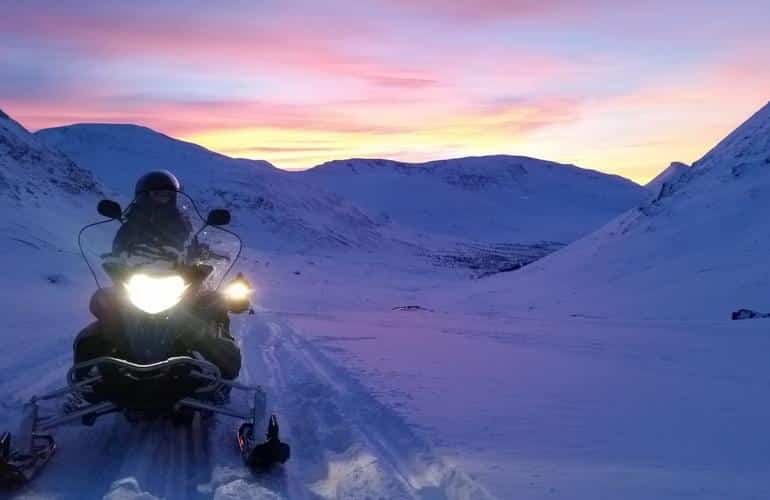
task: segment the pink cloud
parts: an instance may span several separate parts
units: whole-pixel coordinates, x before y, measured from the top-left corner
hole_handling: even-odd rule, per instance
[[[588,17],[592,11],[607,3],[602,0],[594,0],[590,2],[578,2],[567,0],[386,0],[386,3],[409,11],[429,13],[454,19],[465,22],[492,21],[511,18],[525,20],[541,19],[556,20],[572,20],[582,17]]]
[[[392,133],[412,129],[397,125],[357,120],[333,106],[320,107],[316,106],[283,104],[250,100],[214,102],[180,102],[156,100],[152,101],[143,100],[126,104],[109,100],[86,100],[77,98],[58,101],[20,100],[3,103],[10,113],[23,118],[24,125],[31,129],[36,129],[76,122],[114,122],[142,124],[173,135],[182,135],[204,131],[260,127],[352,133]]]
[[[541,99],[532,98],[498,102],[489,104],[482,108],[475,116],[481,119],[487,128],[499,131],[504,130],[513,135],[524,135],[533,131],[554,125],[574,122],[580,119],[584,104],[583,99],[573,98],[546,97]]]
[[[417,78],[402,76],[392,76],[387,75],[383,76],[377,76],[369,77],[368,80],[378,85],[385,87],[416,89],[421,89],[434,87],[440,85],[439,81],[435,79],[423,78]]]
[[[107,23],[97,16],[60,12],[50,14],[22,10],[11,16],[0,17],[0,29],[6,33],[74,46],[86,54],[112,60],[116,57],[166,58],[195,65],[204,65],[214,70],[238,70],[245,74],[258,75],[273,69],[293,70],[303,73],[359,78],[374,84],[389,87],[423,88],[437,83],[437,77],[423,68],[354,54],[343,46],[354,47],[371,39],[377,35],[362,25],[346,26],[344,30],[309,18],[287,17],[263,23],[210,19],[203,23],[188,20],[147,17],[120,23]]]

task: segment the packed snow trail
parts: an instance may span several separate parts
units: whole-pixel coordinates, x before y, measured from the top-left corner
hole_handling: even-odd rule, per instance
[[[292,459],[285,467],[286,489],[283,493],[289,498],[350,498],[439,499],[490,498],[486,492],[463,474],[448,467],[432,453],[431,448],[391,411],[380,404],[354,379],[345,371],[332,363],[311,344],[299,336],[286,324],[272,315],[264,313],[263,320],[254,321],[241,336],[245,359],[251,360],[243,377],[252,383],[262,380],[268,395],[268,406],[279,415],[283,437],[292,447]],[[262,360],[253,360],[255,352]]]

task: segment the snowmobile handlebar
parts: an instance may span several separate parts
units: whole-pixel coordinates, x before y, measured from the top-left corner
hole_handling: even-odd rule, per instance
[[[215,389],[222,381],[221,372],[217,366],[201,357],[197,358],[186,356],[174,356],[163,361],[147,364],[140,364],[117,358],[107,356],[95,358],[75,365],[67,372],[67,382],[70,387],[75,388],[79,384],[75,374],[92,367],[107,364],[126,369],[132,372],[141,373],[164,372],[176,366],[186,365],[197,369],[197,373],[191,373],[191,376],[210,382],[205,386],[200,388],[196,392],[205,392]]]

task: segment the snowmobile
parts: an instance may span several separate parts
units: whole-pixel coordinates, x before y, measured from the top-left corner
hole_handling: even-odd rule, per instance
[[[23,486],[49,462],[57,447],[51,430],[67,424],[93,425],[103,415],[119,413],[131,422],[163,418],[186,425],[197,415],[203,418],[219,415],[241,420],[234,439],[246,465],[255,471],[285,462],[290,456],[290,447],[280,440],[277,417],[266,412],[266,395],[261,387],[244,384],[224,375],[221,367],[198,351],[183,349],[186,334],[229,336],[229,314],[250,311],[250,286],[241,273],[223,287],[241,253],[242,241],[237,234],[224,228],[230,221],[230,212],[222,209],[212,210],[204,220],[191,198],[179,191],[173,200],[179,211],[190,223],[190,232],[180,252],[165,247],[158,256],[158,249],[140,248],[130,254],[115,255],[113,239],[137,200],[125,211],[114,201],[102,200],[96,209],[106,219],[84,226],[77,237],[81,253],[96,282],[97,291],[110,290],[116,301],[125,341],[120,347],[87,360],[73,363],[66,376],[66,386],[32,398],[23,408],[20,431],[12,437],[8,432],[0,434],[0,487]],[[201,296],[224,305],[224,318],[202,319],[197,309]],[[241,394],[247,402],[239,408],[231,404],[231,394]],[[44,407],[52,402],[56,408],[47,414]],[[268,427],[263,437],[258,429]]]

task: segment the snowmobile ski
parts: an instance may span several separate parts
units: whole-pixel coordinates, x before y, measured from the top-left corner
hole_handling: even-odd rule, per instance
[[[279,434],[279,428],[276,416],[271,414],[269,421],[266,438],[263,442],[258,442],[255,433],[254,425],[250,423],[246,423],[242,424],[238,432],[238,443],[243,459],[247,466],[253,470],[258,470],[268,468],[276,464],[281,464],[286,462],[290,457],[290,449],[289,445],[280,441]]]
[[[22,486],[30,480],[50,459],[55,451],[56,446],[52,437],[48,435],[33,436],[31,449],[27,452],[11,449],[11,434],[5,431],[0,438],[0,488],[8,489]]]

